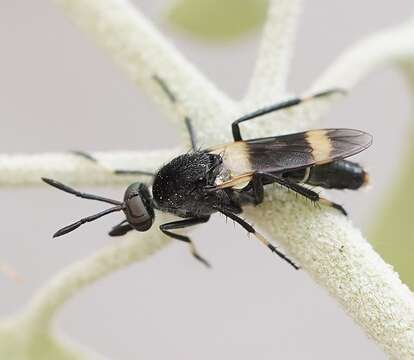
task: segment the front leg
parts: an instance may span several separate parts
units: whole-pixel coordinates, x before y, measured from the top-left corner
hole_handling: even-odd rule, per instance
[[[211,216],[207,216],[205,217],[196,218],[192,218],[166,223],[159,226],[160,230],[166,235],[177,240],[184,241],[190,245],[190,250],[193,256],[198,260],[204,264],[205,266],[210,267],[209,262],[199,255],[196,249],[194,244],[189,237],[169,231],[176,229],[180,229],[196,225],[207,222]]]
[[[128,222],[127,224],[127,220],[123,220],[122,222],[116,225],[109,231],[108,235],[112,237],[122,236],[129,232],[129,231],[133,230],[133,228]]]

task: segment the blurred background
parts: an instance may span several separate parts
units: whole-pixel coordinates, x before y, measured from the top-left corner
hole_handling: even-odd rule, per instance
[[[113,359],[210,359],[214,358],[261,359],[386,359],[384,355],[344,313],[332,299],[303,272],[296,272],[249,240],[243,231],[225,223],[223,217],[215,217],[211,222],[196,229],[192,234],[201,253],[213,263],[213,269],[208,271],[190,257],[184,244],[174,243],[148,260],[118,272],[82,292],[67,305],[58,318],[58,325],[66,334]],[[178,144],[173,129],[156,107],[140,92],[93,42],[69,22],[61,11],[48,1],[38,2],[16,0],[0,2],[0,123],[0,153],[28,153],[77,149],[88,150],[153,149],[173,147]],[[410,138],[410,100],[403,77],[391,68],[371,74],[343,101],[337,104],[322,126],[359,128],[374,134],[374,146],[357,158],[370,170],[372,186],[360,192],[332,193],[328,196],[344,204],[354,222],[372,236],[372,242],[385,258],[401,272],[404,280],[414,284],[410,258],[414,246],[405,235],[412,233],[402,220],[411,218],[412,206],[392,203],[393,221],[388,223],[390,212],[379,212],[403,168],[412,164],[404,160]],[[58,241],[52,241],[51,235],[57,228],[101,208],[97,203],[77,201],[43,185],[37,188],[0,188],[2,216],[0,258],[14,265],[27,280],[20,286],[0,276],[0,310],[2,315],[13,313],[23,306],[34,290],[59,270],[113,241],[105,233],[118,219],[107,217]],[[170,0],[134,1],[175,45],[210,78],[235,98],[241,97],[246,89],[258,46],[260,24],[265,12],[265,1],[221,1],[182,0],[173,5]],[[329,65],[344,48],[371,32],[404,21],[413,11],[412,0],[401,0],[397,2],[312,0],[307,2],[301,20],[290,78],[291,90],[299,94]],[[198,21],[202,14],[216,10],[214,29]],[[111,197],[122,197],[123,188],[90,189]],[[374,229],[375,219],[381,219],[381,228]]]

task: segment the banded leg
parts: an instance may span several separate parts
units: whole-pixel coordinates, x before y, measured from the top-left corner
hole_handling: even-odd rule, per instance
[[[112,228],[109,232],[108,235],[112,237],[115,237],[122,236],[129,232],[129,231],[133,230],[133,228],[128,222],[127,224],[127,220],[123,220],[123,221],[113,227]]]
[[[273,179],[277,183],[309,199],[313,202],[322,204],[336,209],[346,216],[347,216],[346,210],[340,205],[322,197],[317,193],[305,187],[298,184],[279,177],[272,174],[262,173],[259,175]]]
[[[217,211],[228,217],[236,222],[244,228],[248,232],[252,234],[261,242],[266,246],[273,252],[292,266],[297,270],[300,268],[291,260],[287,256],[281,252],[274,246],[262,235],[255,230],[253,226],[252,226],[242,219],[233,213],[225,209],[220,208],[216,208]]]
[[[145,171],[137,170],[114,169],[113,169],[111,169],[115,175],[136,175],[140,176],[141,175],[150,176],[154,177],[155,175],[154,173]],[[72,154],[82,157],[87,160],[97,163],[98,163],[98,160],[88,153],[87,152],[79,151],[71,151]]]
[[[253,112],[247,114],[234,121],[232,124],[232,132],[234,141],[243,141],[240,131],[239,124],[246,121],[280,110],[284,109],[301,104],[301,103],[309,101],[313,99],[329,96],[333,94],[346,94],[346,91],[342,89],[330,89],[325,91],[316,93],[312,95],[304,97],[298,97],[282,102],[271,105],[257,110]]]
[[[210,218],[208,215],[207,217],[197,218],[193,218],[176,221],[171,222],[160,225],[160,230],[166,235],[177,240],[184,241],[190,245],[190,250],[193,256],[198,260],[204,264],[205,266],[210,267],[209,262],[205,260],[202,256],[199,255],[196,249],[194,244],[188,236],[183,235],[172,232],[169,230],[180,229],[196,225],[207,222]]]
[[[178,102],[176,97],[168,86],[165,81],[156,75],[154,75],[153,78],[160,86],[169,99],[171,103],[172,103],[176,106],[177,110],[177,111],[184,119],[190,139],[193,151],[194,150],[196,150],[196,142],[194,130],[192,126],[190,118],[186,115],[184,110],[180,105]]]

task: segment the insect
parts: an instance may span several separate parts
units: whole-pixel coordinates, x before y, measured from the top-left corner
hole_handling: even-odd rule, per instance
[[[126,189],[123,201],[114,200],[91,194],[80,192],[55,180],[43,178],[46,183],[61,190],[85,199],[91,199],[111,204],[114,206],[97,214],[84,218],[57,231],[53,237],[61,236],[74,230],[80,226],[113,212],[123,211],[126,218],[109,232],[109,236],[121,236],[132,230],[145,231],[151,228],[155,215],[154,209],[176,215],[181,219],[160,225],[161,232],[172,238],[188,243],[193,256],[209,267],[208,262],[198,253],[191,239],[173,231],[207,222],[213,213],[220,213],[235,221],[281,258],[297,269],[295,263],[273,245],[252,226],[240,217],[245,205],[257,205],[263,202],[265,185],[276,183],[299,194],[313,202],[332,207],[346,215],[346,212],[342,206],[326,199],[304,185],[318,186],[330,189],[358,189],[367,182],[368,176],[365,170],[358,164],[344,159],[361,152],[372,144],[372,136],[362,131],[351,129],[321,129],[280,136],[243,140],[240,129],[241,123],[281,109],[287,108],[318,97],[327,96],[342,91],[334,89],[303,98],[297,98],[263,108],[235,120],[231,126],[234,142],[201,150],[197,150],[195,137],[189,117],[184,116],[192,143],[192,150],[175,158],[160,168],[156,174],[151,174],[140,171],[114,170],[118,174],[149,175],[153,177],[151,191],[148,186],[140,182],[133,183]],[[177,103],[175,96],[161,79],[154,77],[172,103]],[[97,161],[88,154],[77,153],[92,161]]]

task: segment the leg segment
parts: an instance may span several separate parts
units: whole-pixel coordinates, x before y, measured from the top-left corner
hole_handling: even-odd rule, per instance
[[[236,215],[229,211],[225,209],[217,208],[216,210],[233,220],[243,227],[247,231],[252,234],[261,242],[266,246],[273,252],[275,252],[278,256],[284,260],[292,266],[293,266],[296,270],[300,268],[291,260],[287,256],[281,252],[274,246],[262,235],[255,230],[253,226],[252,226],[242,219]]]
[[[133,228],[128,222],[127,224],[127,220],[123,220],[122,222],[116,225],[109,231],[108,235],[112,237],[116,237],[125,235],[127,233],[132,230],[133,230]]]
[[[260,176],[258,176],[255,174],[252,179],[252,182],[251,182],[254,200],[254,204],[257,205],[263,202],[264,195],[264,191],[262,181]]]
[[[266,177],[275,180],[273,181],[309,199],[315,203],[320,203],[338,210],[347,217],[347,211],[340,205],[336,203],[330,201],[322,197],[317,193],[309,189],[298,184],[279,177],[272,174],[264,173],[259,174],[266,178]]]
[[[302,103],[313,99],[332,95],[333,94],[342,94],[347,93],[341,89],[330,89],[325,91],[321,92],[305,97],[300,98],[300,97],[295,98],[282,102],[271,105],[257,110],[251,113],[245,115],[236,120],[232,124],[232,130],[234,141],[239,141],[243,140],[240,131],[239,124],[246,121],[283,109],[301,104]]]
[[[261,177],[255,174],[254,174],[248,186],[249,187],[244,188],[240,194],[240,198],[242,199],[242,203],[245,204],[247,203],[257,205],[263,202],[264,194],[264,190],[263,186],[262,179]]]
[[[119,175],[142,175],[154,177],[155,175],[154,173],[138,170],[130,170],[116,169],[118,170],[113,170],[114,174]]]
[[[176,106],[177,110],[178,113],[184,118],[185,122],[189,135],[193,151],[194,150],[196,149],[196,142],[195,135],[191,122],[190,118],[187,116],[184,110],[180,105],[178,102],[176,97],[168,86],[165,81],[156,75],[154,75],[153,78],[160,86],[169,99],[171,103],[172,103]]]
[[[196,151],[196,144],[195,135],[193,127],[191,123],[191,121],[186,115],[185,117],[185,122],[190,139],[192,147],[192,150]]]
[[[111,169],[115,175],[142,175],[155,177],[155,174],[150,172],[137,170],[133,170],[115,169]],[[97,159],[88,153],[81,151],[71,151],[72,154],[82,157],[87,160],[97,163],[98,163]]]
[[[160,225],[160,230],[166,235],[177,240],[184,241],[190,245],[190,250],[193,256],[198,260],[204,264],[205,266],[210,267],[210,264],[202,257],[198,253],[193,242],[192,242],[190,238],[184,235],[174,233],[169,230],[171,230],[184,228],[196,225],[207,222],[210,218],[208,215],[207,217],[197,218],[193,218],[176,221]]]

